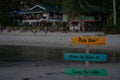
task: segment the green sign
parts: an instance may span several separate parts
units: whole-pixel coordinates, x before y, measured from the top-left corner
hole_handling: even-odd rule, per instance
[[[66,76],[67,75],[74,76],[107,76],[107,73],[105,69],[88,69],[74,68],[67,68],[65,71]]]

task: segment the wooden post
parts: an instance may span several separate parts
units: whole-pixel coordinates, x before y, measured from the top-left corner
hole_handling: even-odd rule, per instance
[[[85,69],[87,69],[89,65],[89,61],[85,61]],[[89,54],[89,45],[86,45],[86,54]],[[85,80],[88,80],[88,76],[85,76]]]

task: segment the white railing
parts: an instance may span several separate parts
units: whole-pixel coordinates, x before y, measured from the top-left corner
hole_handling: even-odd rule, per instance
[[[22,20],[22,23],[28,22],[29,23],[37,22],[41,22],[41,19],[37,20]]]

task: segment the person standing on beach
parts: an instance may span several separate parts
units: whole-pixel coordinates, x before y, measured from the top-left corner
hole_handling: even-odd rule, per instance
[[[3,33],[3,28],[1,24],[0,26],[0,31],[2,35]]]
[[[47,36],[48,28],[46,25],[44,28],[45,35]]]
[[[34,33],[34,37],[35,36],[37,32],[36,28],[33,28],[32,32]]]

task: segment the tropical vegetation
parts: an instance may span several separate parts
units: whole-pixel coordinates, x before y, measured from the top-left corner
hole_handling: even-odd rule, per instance
[[[78,15],[80,17],[82,12],[81,10],[81,6],[85,7],[86,10],[89,11],[89,5],[95,5],[100,6],[106,8],[108,13],[113,14],[113,7],[112,9],[113,5],[112,7],[113,3],[113,0],[51,0],[53,1],[49,0],[0,0],[0,24],[5,26],[8,25],[15,25],[15,23],[14,18],[16,17],[11,17],[14,15],[9,12],[14,11],[18,11],[26,9],[37,4],[44,5],[53,6],[57,7],[62,8],[63,12],[69,14],[70,18],[70,22],[69,22],[70,24],[68,25],[71,25],[71,21],[72,21],[74,15]],[[107,31],[111,30],[109,31],[114,30],[112,31],[117,32],[116,30],[120,29],[119,28],[119,24],[118,24],[120,21],[120,0],[115,0],[116,2],[117,19],[117,24],[115,25],[113,25],[112,21],[112,17],[111,19],[108,16],[108,21],[107,26],[106,24],[103,30],[109,30]],[[113,26],[116,26],[116,29],[112,29],[114,28]],[[110,20],[111,20],[111,22],[110,24],[109,21]],[[107,27],[110,25],[112,27]]]

